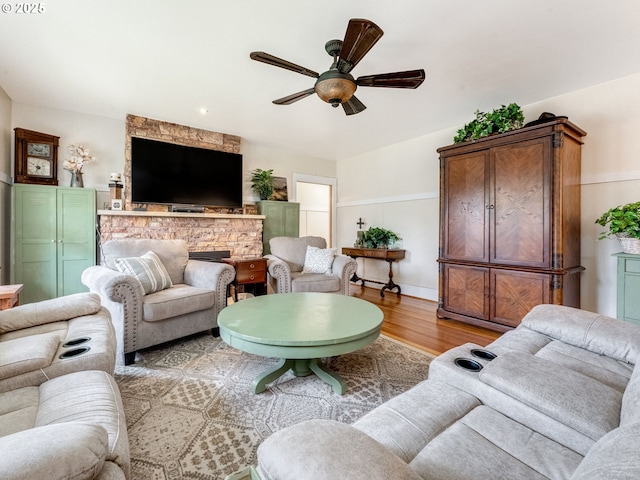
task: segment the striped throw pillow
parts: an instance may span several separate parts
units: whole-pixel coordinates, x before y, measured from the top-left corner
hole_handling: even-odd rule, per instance
[[[172,282],[166,269],[159,258],[153,251],[150,251],[140,257],[123,258],[115,260],[116,268],[122,273],[134,276],[140,281],[143,287],[145,294],[153,293],[168,288],[172,286]]]

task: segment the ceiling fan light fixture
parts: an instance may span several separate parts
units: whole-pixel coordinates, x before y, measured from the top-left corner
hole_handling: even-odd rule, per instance
[[[331,70],[320,75],[314,87],[317,95],[324,101],[335,107],[350,100],[358,87],[350,74],[342,74],[335,70]]]

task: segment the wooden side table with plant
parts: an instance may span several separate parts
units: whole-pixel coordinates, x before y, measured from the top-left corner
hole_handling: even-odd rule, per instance
[[[397,241],[402,239],[395,232],[379,227],[370,227],[367,231],[358,231],[358,238],[353,248],[346,247],[342,249],[342,254],[350,256],[353,258],[368,258],[388,261],[389,265],[388,282],[383,282],[363,278],[354,273],[350,280],[355,283],[360,282],[363,288],[366,282],[382,284],[383,286],[380,291],[380,296],[384,298],[384,291],[387,290],[391,291],[396,290],[399,298],[402,288],[393,281],[393,271],[392,266],[394,261],[404,259],[406,250],[389,247],[394,245]]]

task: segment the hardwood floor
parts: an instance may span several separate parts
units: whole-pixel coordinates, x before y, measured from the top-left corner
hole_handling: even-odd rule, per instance
[[[384,313],[382,332],[385,335],[436,355],[456,346],[469,342],[485,346],[500,336],[501,333],[452,320],[438,319],[436,315],[437,303],[431,301],[403,295],[399,299],[395,292],[385,292],[385,298],[380,297],[380,288],[362,287],[351,284],[351,295],[368,301],[378,306]]]

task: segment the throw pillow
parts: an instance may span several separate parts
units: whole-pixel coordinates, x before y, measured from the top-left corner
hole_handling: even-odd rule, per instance
[[[335,248],[322,249],[318,247],[308,246],[306,252],[303,269],[303,273],[322,273],[327,274],[331,272],[332,265],[337,249]]]
[[[150,251],[140,257],[123,258],[115,260],[116,268],[121,272],[136,277],[142,284],[145,294],[153,293],[168,288],[172,286],[172,282],[166,269],[159,258],[153,251]]]

